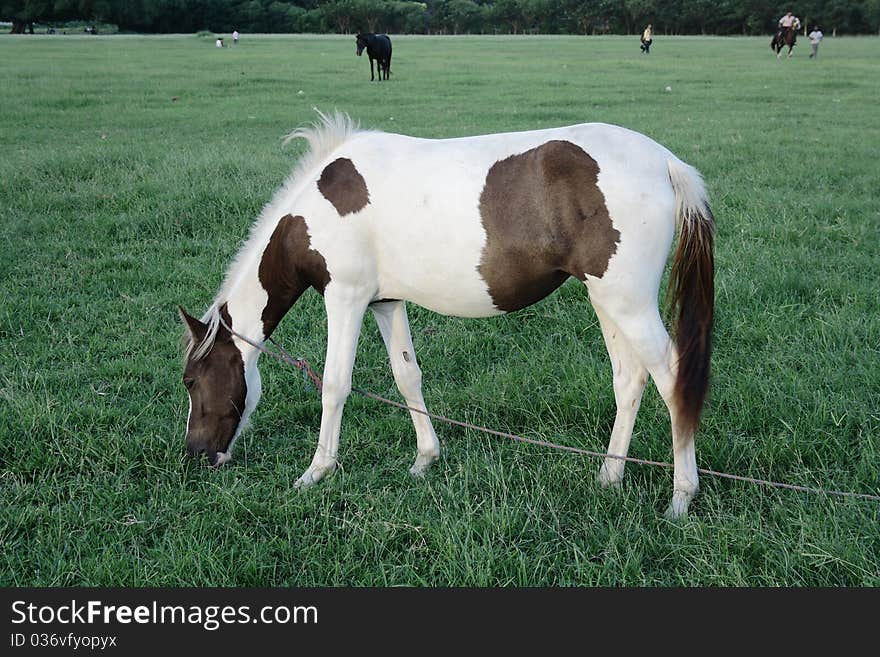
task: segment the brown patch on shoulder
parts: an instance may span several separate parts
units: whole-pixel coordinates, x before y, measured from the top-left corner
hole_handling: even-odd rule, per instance
[[[330,279],[325,259],[319,252],[312,249],[304,217],[287,214],[280,219],[263,253],[258,272],[260,283],[267,292],[268,300],[261,317],[264,327],[264,335],[269,336],[293,304],[308,287],[313,287],[322,294]]]
[[[478,271],[487,284],[494,304],[501,310],[510,312],[532,304],[549,294],[570,276],[585,280],[586,274],[601,277],[606,271],[610,258],[616,251],[621,234],[614,228],[601,191],[597,185],[598,165],[582,148],[568,141],[554,140],[525,152],[496,162],[489,170],[480,199],[480,215],[487,237]]]
[[[342,216],[359,211],[369,203],[369,193],[365,181],[350,159],[344,158],[339,158],[324,168],[317,183],[319,189],[323,196],[333,204],[340,216]]]

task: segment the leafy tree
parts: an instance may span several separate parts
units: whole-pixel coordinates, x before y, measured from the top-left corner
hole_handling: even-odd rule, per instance
[[[561,15],[560,22],[566,32],[577,34],[588,34],[594,22],[594,9],[590,3],[579,0],[562,0],[559,6],[559,11]]]
[[[19,34],[29,32],[33,34],[33,23],[61,20],[65,18],[70,7],[64,6],[56,10],[53,0],[0,0],[0,16],[12,21],[12,34]]]
[[[148,32],[193,32],[204,28],[225,33],[235,28],[248,32],[334,31],[348,33],[359,30],[420,33],[441,32],[499,32],[636,33],[652,22],[656,33],[769,34],[790,4],[772,0],[426,0],[419,2],[404,0],[0,0],[0,18],[13,21],[13,33],[32,32],[35,23],[55,23],[79,19],[114,23],[124,30]],[[798,0],[794,8],[807,26],[818,23],[828,32],[864,33],[880,31],[880,0]]]
[[[442,0],[436,4],[436,19],[444,30],[454,34],[475,32],[480,31],[484,18],[484,10],[472,0]]]
[[[504,26],[510,33],[517,34],[524,22],[520,5],[518,0],[495,0],[490,9],[490,16],[496,26]]]

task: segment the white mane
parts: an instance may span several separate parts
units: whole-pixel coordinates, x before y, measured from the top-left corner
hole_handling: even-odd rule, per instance
[[[305,139],[308,143],[308,149],[281,187],[264,207],[260,215],[251,228],[250,235],[235,257],[213,302],[200,320],[208,325],[207,337],[194,349],[191,340],[187,347],[187,354],[196,359],[204,357],[211,349],[220,325],[220,308],[228,299],[230,293],[251,270],[255,258],[261,258],[264,246],[269,240],[279,221],[286,211],[282,206],[292,198],[304,184],[308,183],[318,165],[336,149],[360,130],[359,125],[346,114],[338,111],[326,115],[315,107],[318,117],[312,124],[297,128],[285,137],[283,145],[295,139]]]

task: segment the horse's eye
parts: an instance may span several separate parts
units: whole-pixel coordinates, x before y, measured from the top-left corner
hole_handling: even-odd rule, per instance
[[[187,389],[191,389],[193,386],[195,382],[195,380],[191,378],[187,378],[182,381]]]

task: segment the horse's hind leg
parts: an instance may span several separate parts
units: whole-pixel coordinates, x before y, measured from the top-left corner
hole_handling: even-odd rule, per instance
[[[614,394],[616,402],[616,415],[607,451],[608,454],[623,456],[627,455],[632,436],[633,428],[648,374],[631,348],[622,332],[600,308],[595,308],[612,365]],[[606,458],[598,474],[598,480],[603,486],[619,485],[623,479],[625,462],[620,459]]]
[[[388,351],[395,382],[408,407],[427,411],[422,395],[421,372],[414,350],[405,305],[402,301],[375,303],[370,306]],[[440,446],[430,418],[425,414],[409,411],[416,430],[418,453],[410,472],[414,476],[423,476],[431,465],[439,458]]]
[[[675,518],[686,513],[689,502],[696,494],[699,487],[694,442],[694,428],[688,424],[679,409],[674,394],[677,365],[677,356],[675,348],[660,317],[655,300],[638,306],[632,305],[625,300],[627,296],[618,297],[621,301],[606,303],[598,303],[591,293],[595,307],[602,309],[615,325],[620,328],[629,346],[642,365],[650,374],[670,414],[673,435],[674,479],[673,497],[667,515]]]

